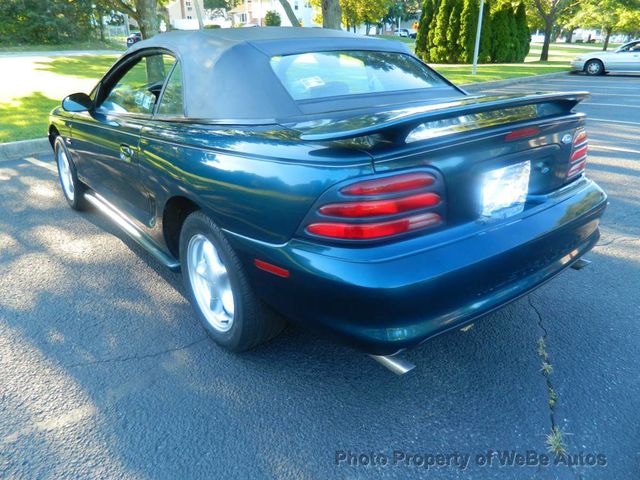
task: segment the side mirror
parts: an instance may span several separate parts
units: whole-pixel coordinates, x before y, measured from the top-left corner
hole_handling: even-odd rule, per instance
[[[93,103],[91,99],[87,94],[83,93],[74,93],[64,98],[62,102],[62,107],[65,111],[70,112],[79,112],[88,111],[92,109]]]

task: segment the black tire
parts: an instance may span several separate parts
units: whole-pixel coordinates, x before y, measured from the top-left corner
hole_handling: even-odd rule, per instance
[[[595,59],[587,61],[584,67],[584,72],[588,75],[596,76],[597,75],[605,75],[605,70],[604,65],[602,61]]]
[[[57,168],[59,181],[64,198],[72,209],[79,211],[85,210],[89,207],[88,203],[84,197],[84,193],[88,190],[88,187],[78,179],[76,167],[67,149],[61,136],[55,138],[54,147],[54,156]],[[71,182],[73,186],[73,192],[71,195],[65,187],[63,180],[63,175],[61,171],[61,164],[59,157],[63,152],[68,162]]]
[[[230,351],[238,352],[250,349],[271,339],[281,332],[285,325],[284,319],[278,315],[258,299],[252,290],[238,258],[222,232],[208,216],[199,210],[189,215],[183,224],[180,235],[180,245],[179,249],[183,280],[186,292],[198,318],[208,333],[217,344]],[[188,251],[190,242],[196,235],[203,236],[212,243],[226,269],[233,296],[234,311],[231,326],[228,331],[220,331],[208,320],[199,305],[195,295],[189,272]]]

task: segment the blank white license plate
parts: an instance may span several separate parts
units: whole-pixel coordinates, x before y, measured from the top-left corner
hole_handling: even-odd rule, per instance
[[[531,166],[530,160],[516,164],[493,170],[484,174],[482,178],[482,216],[496,218],[505,218],[519,213],[523,211],[528,189]]]

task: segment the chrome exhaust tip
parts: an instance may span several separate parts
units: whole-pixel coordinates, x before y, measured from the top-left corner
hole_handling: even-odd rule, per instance
[[[415,364],[403,359],[393,356],[369,355],[369,356],[386,368],[392,372],[399,376],[407,373],[415,368]]]

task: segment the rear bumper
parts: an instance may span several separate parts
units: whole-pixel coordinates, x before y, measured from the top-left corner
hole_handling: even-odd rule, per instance
[[[538,204],[506,222],[466,225],[394,244],[358,249],[321,246],[296,239],[279,246],[263,244],[230,233],[229,238],[244,263],[252,285],[261,298],[286,316],[312,327],[318,326],[333,332],[353,345],[373,354],[391,354],[416,345],[433,336],[470,321],[518,298],[552,278],[593,247],[599,237],[598,223],[606,205],[606,195],[593,181],[582,178],[558,192],[536,200]],[[284,279],[256,269],[253,264],[255,257],[290,270],[290,276]]]

